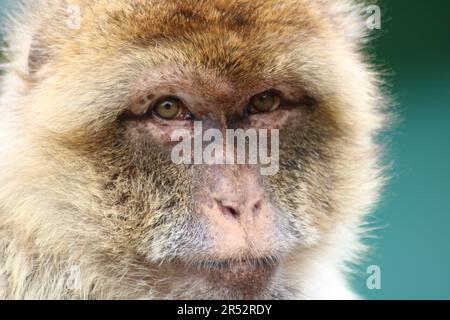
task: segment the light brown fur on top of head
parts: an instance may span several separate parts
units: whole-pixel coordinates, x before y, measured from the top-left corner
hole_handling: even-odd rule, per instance
[[[346,263],[354,260],[360,249],[360,225],[376,201],[382,183],[376,134],[385,125],[384,102],[378,78],[361,51],[365,35],[363,22],[353,1],[341,0],[252,0],[170,1],[160,0],[74,1],[40,0],[23,6],[8,37],[10,68],[3,78],[0,93],[0,298],[113,298],[348,298],[353,296],[345,281]],[[193,201],[187,194],[198,192],[188,169],[176,170],[170,160],[154,146],[147,143],[128,143],[126,131],[116,120],[149,85],[157,81],[163,83],[182,82],[184,87],[220,103],[235,94],[257,91],[261,85],[285,85],[295,91],[301,88],[317,100],[318,109],[302,111],[300,121],[290,123],[290,131],[282,133],[282,139],[293,143],[282,150],[280,174],[263,180],[265,186],[285,215],[278,217],[280,225],[298,233],[272,239],[288,254],[266,291],[236,293],[219,288],[218,276],[210,276],[194,271],[180,271],[176,264],[209,250],[209,240],[200,229],[190,235],[192,222],[184,209],[192,207]],[[78,5],[81,13],[80,28],[67,28],[68,5]],[[189,235],[179,237],[182,244],[173,245],[174,233]],[[167,261],[173,262],[166,270],[158,265]],[[178,245],[189,251],[180,253]]]

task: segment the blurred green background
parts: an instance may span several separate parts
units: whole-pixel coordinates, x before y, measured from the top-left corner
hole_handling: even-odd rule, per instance
[[[374,232],[375,238],[368,240],[373,249],[364,263],[357,267],[357,271],[353,278],[353,284],[363,297],[371,299],[450,299],[450,0],[409,1],[405,0],[386,0],[381,2],[383,14],[381,30],[373,32],[375,39],[370,50],[381,68],[386,71],[386,78],[397,104],[395,108],[400,120],[396,127],[388,133],[389,143],[387,161],[393,163],[392,178],[378,209],[370,220],[379,229]],[[366,285],[366,270],[371,264],[381,267],[381,290],[369,290]],[[0,15],[9,4],[14,4],[14,0],[0,0]]]
[[[373,32],[376,37],[373,49],[379,65],[389,72],[386,76],[397,104],[396,109],[401,121],[390,134],[391,141],[389,147],[388,160],[393,162],[392,179],[374,216],[375,226],[384,227],[374,233],[377,238],[370,241],[374,246],[374,251],[355,278],[355,286],[364,297],[376,299],[450,299],[450,0],[413,1],[401,0],[381,1],[383,13],[382,30]],[[368,290],[364,281],[366,265],[380,265],[382,274],[382,290]]]

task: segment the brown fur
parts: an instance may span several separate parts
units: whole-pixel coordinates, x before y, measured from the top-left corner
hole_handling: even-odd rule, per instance
[[[132,299],[146,298],[353,298],[345,280],[346,262],[353,261],[360,252],[360,225],[376,200],[380,187],[379,148],[373,139],[385,122],[379,81],[361,52],[365,34],[363,22],[356,13],[358,6],[347,0],[247,0],[169,1],[165,0],[69,1],[80,6],[82,15],[81,28],[75,30],[65,27],[67,16],[64,1],[34,1],[22,10],[8,36],[11,68],[3,78],[1,89],[0,152],[0,298]],[[297,112],[297,118],[281,131],[282,145],[279,174],[263,180],[266,190],[280,211],[280,226],[287,227],[272,240],[278,245],[281,264],[269,282],[264,272],[253,277],[260,286],[227,287],[221,273],[204,274],[189,264],[193,255],[207,251],[208,240],[201,230],[194,229],[187,208],[192,208],[198,186],[190,170],[175,167],[166,154],[153,144],[132,139],[118,118],[145,88],[145,79],[137,77],[149,71],[164,75],[176,70],[175,81],[183,81],[202,96],[224,103],[230,99],[227,86],[217,87],[217,83],[230,84],[234,97],[255,90],[262,84],[280,83],[296,90],[304,90],[315,99],[315,106]],[[245,284],[247,279],[231,275]]]

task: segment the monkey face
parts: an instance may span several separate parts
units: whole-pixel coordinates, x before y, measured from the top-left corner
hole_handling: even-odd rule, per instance
[[[157,297],[198,298],[231,298],[288,297],[293,292],[283,280],[287,275],[283,267],[294,254],[318,246],[339,222],[360,218],[354,213],[367,207],[375,188],[372,134],[382,121],[375,109],[376,90],[354,43],[338,31],[321,4],[308,1],[218,1],[179,1],[162,5],[162,1],[118,2],[108,9],[101,2],[84,7],[85,24],[78,30],[66,30],[43,59],[40,68],[33,65],[33,87],[28,97],[32,106],[24,117],[26,123],[37,130],[34,148],[40,155],[36,169],[46,173],[39,187],[47,190],[59,209],[51,219],[53,227],[61,229],[64,219],[73,223],[60,239],[91,248],[109,267],[108,272],[116,274],[126,266],[129,283],[138,278],[151,283]],[[262,175],[261,163],[208,164],[196,162],[193,153],[186,156],[193,162],[178,164],[173,161],[173,150],[178,143],[171,138],[177,130],[195,132],[197,124],[201,124],[200,135],[211,129],[224,134],[229,130],[267,130],[270,149],[276,129],[279,137],[278,166],[274,174]],[[100,11],[106,19],[96,19]]]

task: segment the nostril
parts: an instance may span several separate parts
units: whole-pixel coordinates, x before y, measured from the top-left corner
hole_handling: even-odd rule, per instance
[[[259,201],[253,206],[252,210],[253,214],[255,214],[259,213],[259,212],[261,209],[262,205],[262,201],[261,200]]]
[[[224,206],[224,210],[223,211],[228,214],[236,218],[240,215],[239,212],[234,209],[230,207]]]
[[[230,216],[234,218],[238,218],[240,216],[240,212],[238,211],[232,207],[224,205],[219,201],[217,201],[217,203],[220,209],[224,215],[226,215]]]

